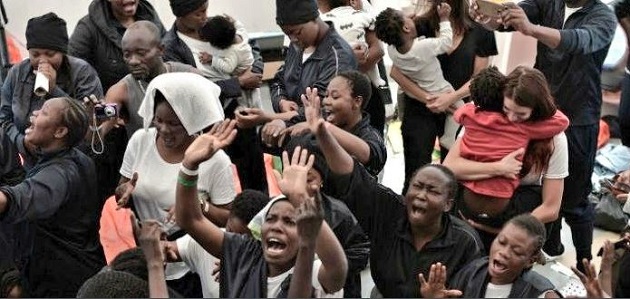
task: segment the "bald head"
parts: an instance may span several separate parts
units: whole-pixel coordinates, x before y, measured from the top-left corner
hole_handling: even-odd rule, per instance
[[[147,21],[138,21],[129,26],[124,35],[121,42],[123,53],[123,57],[133,77],[137,79],[150,80],[159,74],[164,64],[162,59],[163,51],[163,47],[161,43],[161,39],[160,32],[157,26],[151,22]]]
[[[142,21],[137,21],[133,23],[128,27],[123,36],[123,41],[127,40],[130,38],[140,36],[144,36],[146,41],[151,41],[153,46],[161,41],[160,31],[158,27],[153,23],[145,20],[140,20]]]

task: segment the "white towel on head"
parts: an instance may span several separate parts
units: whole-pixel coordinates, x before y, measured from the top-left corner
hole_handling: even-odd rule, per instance
[[[156,90],[159,90],[164,96],[172,108],[189,135],[192,135],[199,132],[213,124],[224,119],[224,113],[219,98],[221,91],[219,86],[199,75],[194,73],[175,72],[173,73],[166,73],[158,76],[151,81],[146,90],[145,96],[139,108],[138,113],[143,119],[143,125],[144,129],[148,129],[153,119],[155,98]]]

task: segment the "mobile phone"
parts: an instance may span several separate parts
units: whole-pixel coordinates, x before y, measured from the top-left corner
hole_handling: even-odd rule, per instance
[[[614,250],[623,249],[621,248],[626,248],[630,247],[630,241],[626,239],[621,239],[613,244]],[[597,256],[602,256],[604,248],[603,247],[598,251]]]

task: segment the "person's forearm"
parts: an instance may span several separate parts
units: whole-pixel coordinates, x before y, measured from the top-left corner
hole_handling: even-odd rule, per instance
[[[559,213],[564,187],[564,179],[543,179],[542,192],[542,201],[541,205],[535,208],[531,213],[531,214],[543,223],[548,223],[554,221],[559,217]]]
[[[529,35],[542,43],[552,49],[556,48],[560,45],[561,39],[560,31],[556,29],[542,26],[538,25],[533,25],[532,31]]]
[[[365,72],[372,69],[382,58],[384,55],[384,51],[382,46],[374,31],[366,31],[366,41],[368,44],[367,60],[359,66],[361,71]]]
[[[325,221],[324,223],[323,221],[321,229],[317,238],[315,250],[322,264],[318,278],[327,293],[332,293],[342,289],[345,283],[348,268],[346,256],[341,245],[332,230]]]
[[[8,200],[6,196],[3,192],[0,192],[0,217],[8,208]]]
[[[323,128],[319,129],[316,135],[319,144],[323,154],[325,157],[331,172],[338,174],[351,174],[354,168],[354,162],[351,156],[345,151],[326,127],[329,124],[325,123]]]
[[[407,77],[396,67],[392,66],[390,73],[390,77],[396,81],[401,89],[407,93],[415,99],[423,103],[426,103],[426,99],[428,98],[429,94],[421,88],[414,82]]]
[[[176,218],[179,226],[186,230],[190,229],[196,221],[200,221],[204,218],[203,213],[200,207],[198,197],[197,185],[196,183],[189,186],[184,186],[178,182],[176,188]],[[187,182],[192,182],[197,180],[199,176],[189,176],[180,171],[178,175],[178,179]],[[181,166],[191,169],[198,169],[198,165],[185,165],[185,160]]]
[[[330,133],[332,134],[346,152],[357,159],[357,160],[363,164],[368,164],[370,157],[370,149],[367,143],[360,138],[330,123],[328,127]]]
[[[284,112],[274,113],[270,115],[270,120],[267,121],[269,121],[277,119],[285,121],[289,121],[290,120],[294,117],[298,115],[298,112],[296,111],[287,111],[289,112]]]
[[[458,139],[453,145],[443,163],[443,165],[450,169],[456,176],[458,180],[479,180],[486,179],[501,175],[497,169],[496,162],[488,162],[488,163],[472,161],[461,157],[461,139]]]
[[[298,251],[292,276],[288,293],[288,298],[310,298],[312,295],[312,272],[315,249],[315,246],[311,244],[300,244]]]
[[[164,271],[164,267],[162,263],[158,261],[147,261],[149,286],[149,292],[150,298],[169,298]]]
[[[208,216],[210,221],[211,221],[216,225],[220,227],[225,227],[228,217],[229,219],[230,210],[225,208],[222,206],[217,206],[211,203],[207,202],[206,205],[208,206],[208,210],[207,215]]]

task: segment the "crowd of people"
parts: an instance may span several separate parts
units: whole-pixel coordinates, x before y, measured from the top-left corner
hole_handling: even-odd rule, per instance
[[[88,13],[68,36],[67,23],[53,12],[29,19],[25,33],[29,57],[11,68],[0,89],[0,291],[1,297],[307,297],[362,297],[361,272],[368,267],[375,285],[371,297],[471,297],[480,298],[533,297],[556,298],[566,295],[532,267],[564,252],[559,236],[563,217],[571,229],[577,258],[572,268],[590,297],[621,297],[630,295],[630,281],[620,273],[630,260],[630,229],[625,230],[617,243],[605,242],[599,273],[592,264],[594,209],[588,198],[597,147],[602,94],[600,84],[601,69],[618,22],[627,29],[630,1],[620,0],[612,10],[599,0],[529,0],[504,4],[496,14],[483,14],[475,0],[422,1],[410,11],[388,8],[376,14],[367,0],[276,0],[276,22],[290,42],[283,55],[284,63],[270,82],[272,111],[265,110],[261,93],[263,61],[256,39],[250,38],[241,20],[226,15],[208,16],[209,0],[168,0],[176,21],[168,31],[147,0],[92,0]],[[387,52],[393,63],[389,75],[400,87],[405,173],[391,173],[405,183],[401,195],[378,182],[386,162],[384,93],[389,91],[382,58]],[[537,40],[536,65],[517,67],[505,75],[491,64],[491,57],[498,54],[494,31],[518,31]],[[267,174],[264,153],[282,157],[274,181]],[[120,240],[102,237],[104,227],[120,233]],[[440,148],[440,163],[430,163],[437,143]],[[618,182],[630,184],[630,170],[619,175]],[[277,185],[282,194],[271,199],[270,190]],[[123,246],[126,231],[135,244]],[[118,220],[100,221],[105,212]]]

